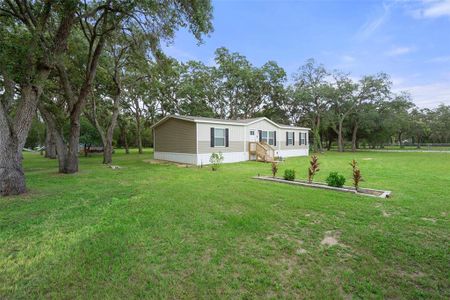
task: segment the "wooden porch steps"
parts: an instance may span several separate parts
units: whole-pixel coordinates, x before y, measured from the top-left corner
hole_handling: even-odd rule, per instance
[[[275,162],[275,149],[271,146],[268,144],[264,142],[249,142],[249,160],[254,160],[262,162]]]

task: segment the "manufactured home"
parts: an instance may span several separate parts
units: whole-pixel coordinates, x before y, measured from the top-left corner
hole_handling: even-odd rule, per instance
[[[298,156],[307,156],[309,147],[308,128],[277,124],[266,117],[238,120],[229,120],[187,116],[169,115],[153,125],[154,158],[158,159],[196,165],[208,164],[212,153],[222,153],[225,163],[253,160],[269,162],[279,158]]]

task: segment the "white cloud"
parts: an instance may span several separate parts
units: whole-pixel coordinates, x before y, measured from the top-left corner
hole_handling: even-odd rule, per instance
[[[406,79],[402,77],[392,77],[391,80],[392,82],[394,87],[396,86],[400,86],[405,83]]]
[[[407,91],[410,93],[415,104],[422,108],[433,108],[438,106],[439,104],[444,103],[450,106],[450,85],[446,82],[439,82],[427,84],[419,85],[404,85],[406,81],[402,81],[399,85],[394,82],[394,91],[398,92],[403,91]]]
[[[357,39],[364,40],[368,38],[382,26],[389,18],[391,11],[391,9],[392,5],[396,2],[393,2],[389,4],[383,3],[382,12],[375,17],[370,19],[363,24],[358,31],[356,35]]]
[[[332,68],[341,70],[346,71],[347,71],[352,68],[357,64],[356,58],[354,56],[347,54],[342,54],[344,55],[340,55],[336,56],[336,64],[332,66]]]
[[[410,47],[395,47],[390,50],[384,53],[388,56],[398,56],[402,55],[407,54],[413,51],[414,49]]]
[[[347,63],[351,63],[355,61],[355,58],[353,56],[347,55],[343,55],[341,58],[343,62]]]
[[[450,0],[424,0],[420,3],[422,7],[412,10],[411,14],[416,18],[433,18],[446,17],[450,17]]]
[[[437,63],[441,63],[450,62],[450,56],[441,56],[439,57],[435,57],[429,60],[428,61],[428,62]]]

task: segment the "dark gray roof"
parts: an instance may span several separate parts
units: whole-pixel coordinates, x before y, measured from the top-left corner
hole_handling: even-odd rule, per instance
[[[194,120],[213,121],[230,122],[239,123],[243,123],[243,124],[252,122],[253,121],[261,119],[265,119],[262,117],[257,118],[241,119],[224,119],[214,118],[195,116],[187,116],[171,115],[174,117],[190,120],[194,121]]]
[[[171,117],[185,120],[195,122],[202,121],[209,122],[215,122],[234,123],[247,124],[260,120],[267,120],[272,123],[279,127],[284,128],[288,128],[305,129],[309,130],[309,128],[300,127],[289,125],[285,125],[276,123],[265,117],[254,118],[244,119],[227,119],[211,118],[207,117],[189,116],[173,115],[169,115],[164,118],[152,126],[153,127],[157,126],[166,120]]]

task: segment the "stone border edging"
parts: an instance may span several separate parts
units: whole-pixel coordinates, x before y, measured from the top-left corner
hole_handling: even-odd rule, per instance
[[[277,177],[275,178],[267,176],[256,176],[251,178],[261,180],[295,185],[299,185],[308,187],[324,189],[337,191],[350,193],[367,196],[381,198],[389,198],[392,192],[390,191],[380,190],[365,188],[360,188],[359,192],[355,190],[355,189],[351,187],[345,186],[341,188],[329,186],[324,184],[315,182],[311,183],[305,181],[293,180],[295,181],[290,181]],[[382,193],[379,195],[375,195],[363,192],[366,191],[370,191]]]

